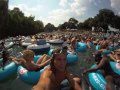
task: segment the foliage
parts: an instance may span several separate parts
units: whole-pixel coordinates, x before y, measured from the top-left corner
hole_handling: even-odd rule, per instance
[[[22,11],[20,11],[20,9],[16,7],[17,8],[15,8],[12,10],[8,10],[7,20],[3,20],[2,22],[6,21],[8,22],[4,25],[1,26],[5,27],[3,31],[1,28],[0,33],[3,35],[1,35],[0,39],[1,38],[9,36],[25,35],[30,35],[38,33],[43,32],[44,27],[43,22],[38,20],[36,21],[35,21],[33,16],[26,17]],[[5,33],[3,34],[1,33]]]
[[[112,27],[120,29],[120,16],[115,15],[113,11],[108,9],[101,9],[97,15],[93,18],[89,18],[83,22],[80,22],[74,18],[73,17],[68,20],[69,21],[62,23],[64,24],[61,24],[57,27],[56,28],[53,24],[49,23],[44,27],[44,25],[42,21],[36,20],[36,22],[33,16],[28,16],[30,17],[25,16],[23,12],[18,8],[17,7],[12,10],[8,10],[8,0],[0,0],[0,12],[1,10],[0,15],[0,38],[3,38],[9,36],[26,35],[30,35],[38,33],[45,31],[46,32],[51,32],[58,29],[63,31],[67,29],[80,29],[78,30],[83,29],[87,30],[89,29],[90,31],[93,26],[99,29],[99,28],[103,28],[106,31],[108,29],[108,25],[111,25]]]
[[[49,23],[46,25],[45,24],[44,31],[47,32],[51,32],[56,30],[57,29],[53,24]]]

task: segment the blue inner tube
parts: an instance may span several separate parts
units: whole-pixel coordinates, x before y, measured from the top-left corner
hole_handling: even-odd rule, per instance
[[[38,71],[29,71],[25,68],[21,66],[19,66],[18,69],[18,74],[20,79],[25,82],[29,84],[36,84],[38,81],[42,72],[45,70],[43,69],[42,69]],[[35,56],[34,58],[34,62],[38,62],[37,61],[39,58],[40,57],[42,56]]]
[[[96,45],[96,50],[100,50],[100,45]]]
[[[86,43],[78,42],[76,46],[76,51],[81,52],[85,52],[87,49],[87,44]]]
[[[88,78],[90,83],[92,86],[93,90],[106,90],[106,80],[105,79],[99,70],[95,72],[93,72],[88,74]],[[90,68],[93,68],[97,65],[94,65]]]
[[[109,50],[105,50],[101,53],[104,55],[107,55],[111,53],[111,51]]]
[[[88,78],[90,83],[92,86],[94,90],[106,90],[106,81],[102,74],[100,70],[99,70],[95,72],[93,72],[88,74]],[[116,65],[118,63],[114,62],[110,62],[110,65],[112,69],[116,74],[120,75],[120,69],[117,68]],[[90,68],[93,68],[97,65],[94,65]]]
[[[111,53],[111,50],[107,50],[107,49],[102,52],[103,55],[107,55]],[[97,45],[96,47],[96,51],[100,50],[100,45]]]
[[[51,56],[54,49],[50,49],[48,53],[49,56]]]
[[[117,65],[119,63],[114,62],[110,62],[110,65],[112,69],[116,74],[120,75],[120,67],[118,70]]]
[[[78,61],[78,55],[75,53],[68,53],[67,56],[67,63],[69,64],[74,63]]]
[[[25,82],[29,84],[36,84],[38,81],[42,72],[44,71],[44,69],[37,71],[29,71],[24,68],[21,66],[19,66],[18,69],[18,74],[20,79]]]
[[[17,70],[17,66],[18,67],[14,62],[12,62],[8,64],[4,67],[4,71],[1,67],[0,70],[0,81],[3,81],[9,78],[11,77],[9,76],[13,76],[11,75],[16,74]]]

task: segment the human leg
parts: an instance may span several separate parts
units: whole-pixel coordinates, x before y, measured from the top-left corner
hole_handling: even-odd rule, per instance
[[[46,64],[48,59],[49,60],[51,58],[48,55],[45,54],[37,62],[36,64]],[[50,62],[48,61],[48,62]]]

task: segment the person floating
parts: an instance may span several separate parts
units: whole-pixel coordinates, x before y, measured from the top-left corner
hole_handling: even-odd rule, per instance
[[[117,74],[112,70],[109,62],[111,61],[109,60],[120,61],[120,49],[119,49],[115,51],[114,50],[114,55],[111,59],[111,54],[110,57],[106,55],[102,55],[100,51],[98,51],[95,55],[95,59],[97,66],[94,68],[89,69],[84,71],[83,74],[89,73],[92,72],[99,70],[101,70],[103,75],[103,77],[104,75],[107,82],[106,89],[107,90],[114,90],[112,88],[115,83],[117,86],[120,86],[120,75]]]
[[[37,86],[36,84],[33,88],[33,90],[60,90],[60,86],[62,81],[66,79],[68,79],[68,80],[70,84],[71,90],[82,90],[80,84],[81,83],[80,78],[68,72],[66,64],[67,64],[66,55],[67,57],[67,51],[65,54],[65,52],[66,48],[62,48],[65,49],[64,51],[61,51],[61,49],[56,49],[58,50],[53,51],[53,56],[51,60],[50,66],[47,67],[43,72],[37,84]]]
[[[23,54],[21,58],[18,58],[10,57],[12,60],[13,61],[18,64],[20,64],[26,68],[27,70],[31,71],[35,71],[40,69],[47,65],[50,61],[50,57],[45,54],[38,59],[36,63],[34,63],[34,52],[31,50],[25,50],[21,53]]]

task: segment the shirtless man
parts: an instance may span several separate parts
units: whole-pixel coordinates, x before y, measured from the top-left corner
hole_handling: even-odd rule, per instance
[[[58,51],[56,52],[58,53],[54,52],[53,57],[51,60],[51,62],[50,66],[45,69],[40,78],[38,83],[33,88],[33,90],[60,90],[60,85],[63,80],[68,79],[69,82],[71,87],[71,90],[82,90],[80,86],[80,78],[74,76],[74,75],[69,73],[66,69],[66,62],[67,64],[66,59],[66,55],[68,55],[64,53],[59,50],[55,50]],[[59,51],[59,54],[58,52]]]
[[[101,70],[103,75],[104,75],[105,78],[107,82],[106,86],[106,90],[113,90],[114,84],[120,87],[120,75],[116,74],[112,69],[109,62],[110,62],[110,60],[108,56],[104,55],[102,56],[101,52],[100,51],[96,53],[95,57],[96,65],[98,65],[94,68],[91,68],[87,70],[85,70],[83,74],[93,72],[99,70]],[[117,66],[118,65],[119,68],[120,66],[119,67],[120,59],[120,49],[119,49],[114,52],[114,56],[112,57],[111,55],[110,58],[118,62]]]

